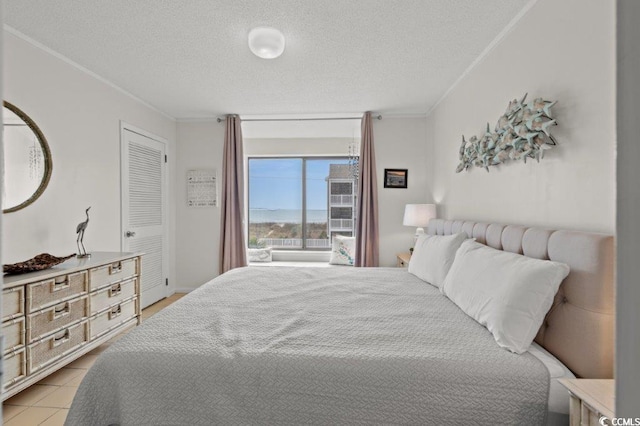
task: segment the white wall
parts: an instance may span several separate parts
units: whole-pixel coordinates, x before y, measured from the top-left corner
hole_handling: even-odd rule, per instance
[[[428,159],[429,146],[425,144],[426,130],[426,119],[422,117],[412,118],[386,118],[380,121],[374,120],[374,140],[376,151],[379,194],[380,237],[380,257],[382,266],[395,266],[395,253],[408,250],[413,242],[414,229],[402,225],[405,203],[420,203],[432,201],[426,195],[430,190]],[[201,168],[217,169],[221,177],[224,134],[224,123],[208,122],[180,122],[177,126],[178,153],[177,164],[177,247],[177,290],[190,290],[217,276],[218,269],[220,212],[219,208],[186,208],[186,185],[184,181],[187,170]],[[273,147],[272,155],[279,155],[286,152],[300,154],[298,147],[286,141],[263,140],[248,137],[244,154],[257,155],[267,155]],[[409,168],[408,189],[383,189],[383,168]],[[315,144],[327,143],[322,149],[306,148],[305,154],[345,154],[340,148],[346,146],[350,139],[325,138],[311,141]]]
[[[186,204],[187,199],[186,172],[192,169],[216,169],[218,174],[218,190],[220,191],[222,183],[222,164],[225,124],[212,121],[209,122],[178,122],[177,127],[178,147],[176,173],[177,188],[176,209],[177,213],[176,252],[177,290],[190,291],[218,275],[219,265],[220,207],[208,208],[189,208]]]
[[[273,138],[244,138],[244,150],[245,156],[290,156],[294,155],[313,156],[345,156],[349,154],[349,145],[353,143],[353,139],[347,138],[295,138],[291,139]]]
[[[383,120],[373,120],[379,199],[380,266],[396,266],[396,253],[408,251],[412,247],[415,228],[406,227],[402,225],[405,204],[433,202],[426,194],[430,193],[431,171],[429,151],[433,148],[431,144],[425,144],[427,121],[425,117],[383,117]],[[245,155],[284,155],[288,154],[309,155],[348,155],[348,145],[354,140],[348,137],[342,138],[264,139],[246,139]],[[408,169],[408,189],[384,188],[384,168]]]
[[[428,194],[432,193],[430,171],[432,167],[431,151],[432,147],[431,142],[425,143],[427,128],[427,121],[424,117],[408,118],[396,118],[388,117],[380,121],[374,120],[374,137],[377,171],[378,186],[380,249],[380,266],[396,266],[396,253],[407,252],[413,245],[413,237],[415,233],[415,228],[402,226],[405,204],[412,203],[430,203],[434,201]],[[384,188],[384,168],[397,169],[408,169],[408,189]]]
[[[425,117],[383,117],[383,120],[373,120],[379,199],[380,266],[395,266],[397,252],[407,252],[412,245],[415,228],[406,227],[402,225],[405,204],[433,202],[426,194],[430,193],[431,171],[429,151],[433,149],[431,144],[425,144],[427,121]],[[284,155],[288,154],[309,155],[347,155],[352,138],[307,138],[303,139],[246,139],[245,155]],[[384,188],[384,168],[408,169],[408,189]]]
[[[0,188],[2,188],[4,181],[4,171],[2,168],[4,163],[3,134],[0,132]],[[4,62],[4,49],[3,45],[4,40],[4,36],[2,32],[0,32],[0,81],[3,81],[4,74],[3,70]],[[0,263],[5,263],[4,254],[0,243]],[[0,213],[0,240],[3,236],[3,229],[2,231],[3,219]],[[0,84],[0,99],[3,99],[4,90],[3,85]],[[3,22],[2,17],[2,7],[0,7],[0,22]],[[2,309],[1,302],[0,305],[0,317],[3,317]],[[3,414],[3,407],[0,407],[0,414]],[[0,277],[0,286],[4,280]],[[4,360],[3,359],[0,355],[0,360]],[[0,302],[2,298],[0,294]]]
[[[5,31],[4,36],[4,98],[19,107],[37,123],[48,142],[52,153],[53,173],[47,189],[36,202],[20,211],[3,215],[3,262],[8,263],[24,260],[45,251],[57,255],[66,255],[76,252],[76,225],[85,219],[85,208],[91,206],[89,226],[84,241],[88,251],[120,251],[120,119],[169,140],[169,205],[175,206],[175,187],[174,180],[176,125],[174,121],[62,60]],[[175,212],[172,206],[168,213],[170,228],[170,282],[174,281]]]
[[[441,212],[447,218],[483,220],[614,233],[615,219],[615,62],[615,30],[614,3],[606,1],[555,0],[539,0],[506,36],[449,94],[429,116],[430,135],[428,139],[435,145],[433,196],[442,205]],[[456,174],[461,136],[482,135],[488,121],[493,127],[511,99],[520,97],[527,92],[530,98],[541,97],[559,102],[553,109],[559,125],[551,129],[560,146],[548,151],[539,164],[534,161],[510,163],[490,168],[490,173],[478,168]]]
[[[640,369],[638,365],[640,358],[640,289],[638,283],[640,275],[640,229],[638,225],[638,213],[640,209],[640,170],[637,163],[640,158],[640,146],[637,141],[640,130],[640,121],[637,116],[640,109],[640,84],[638,80],[640,73],[640,47],[638,43],[640,39],[640,3],[635,0],[622,0],[617,2],[618,30],[618,65],[617,110],[618,114],[617,199],[617,292],[616,415],[620,417],[640,417]]]

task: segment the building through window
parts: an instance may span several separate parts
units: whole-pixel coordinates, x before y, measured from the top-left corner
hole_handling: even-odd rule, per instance
[[[355,224],[356,200],[355,196],[356,182],[352,174],[352,170],[349,164],[330,164],[329,173],[327,178],[328,200],[329,204],[328,213],[328,235],[330,240],[333,235],[354,236]]]

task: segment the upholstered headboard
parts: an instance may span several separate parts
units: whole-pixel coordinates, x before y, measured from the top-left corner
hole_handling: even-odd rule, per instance
[[[554,230],[521,226],[434,219],[429,222],[427,234],[446,235],[463,232],[480,242],[496,249],[525,255],[533,258],[558,261],[569,265],[571,271],[560,287],[553,304],[535,340],[561,361],[579,377],[588,378],[613,378],[614,350],[614,256],[613,237],[609,235],[574,231]]]

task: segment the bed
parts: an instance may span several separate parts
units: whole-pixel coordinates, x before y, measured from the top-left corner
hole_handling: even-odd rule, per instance
[[[468,316],[435,288],[400,268],[239,268],[214,279],[146,321],[100,355],[83,380],[67,418],[67,425],[284,424],[545,424],[558,420],[558,403],[549,399],[558,392],[555,377],[572,373],[579,377],[610,378],[613,374],[613,237],[597,234],[460,221],[431,220],[427,233],[442,236],[463,232],[490,247],[535,258],[557,260],[570,266],[571,271],[563,283],[530,351],[518,356],[498,346],[488,330]]]

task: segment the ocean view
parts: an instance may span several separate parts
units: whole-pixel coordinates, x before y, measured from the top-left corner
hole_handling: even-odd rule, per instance
[[[273,209],[250,209],[249,214],[249,223],[300,223],[302,219],[302,214],[300,209]],[[327,210],[307,210],[307,223],[327,223]]]

